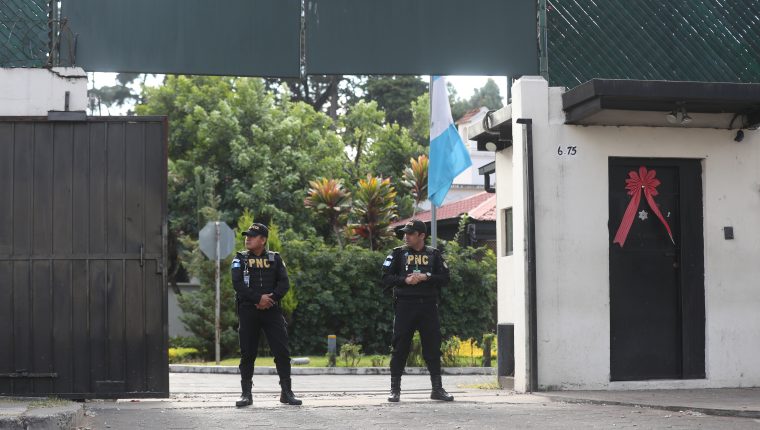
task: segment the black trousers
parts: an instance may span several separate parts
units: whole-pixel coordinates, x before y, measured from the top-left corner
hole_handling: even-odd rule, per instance
[[[390,368],[392,377],[401,377],[405,367],[413,337],[415,331],[419,331],[422,349],[422,354],[427,366],[430,375],[441,375],[441,356],[440,347],[442,338],[441,334],[437,303],[433,302],[429,299],[410,299],[399,298],[394,305],[395,311]]]
[[[257,356],[260,335],[263,330],[273,354],[278,374],[281,380],[290,378],[291,373],[290,354],[288,343],[287,324],[279,307],[274,307],[267,310],[259,310],[254,307],[242,306],[238,307],[239,315],[239,338],[241,354],[241,359],[239,367],[242,381],[246,383],[252,380],[254,363]]]

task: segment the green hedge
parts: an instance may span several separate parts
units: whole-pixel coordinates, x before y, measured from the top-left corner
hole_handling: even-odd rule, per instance
[[[392,328],[391,300],[383,295],[380,280],[380,268],[386,254],[348,244],[344,249],[324,244],[321,240],[288,240],[283,249],[283,253],[298,303],[293,315],[289,329],[291,348],[297,354],[322,354],[326,352],[327,335],[336,334],[339,346],[350,340],[363,346],[367,353],[388,353]]]
[[[384,294],[381,279],[381,265],[390,250],[374,251],[352,245],[341,248],[326,244],[319,238],[301,239],[289,230],[282,237],[282,254],[287,266],[297,304],[293,314],[288,318],[291,350],[293,355],[321,355],[326,353],[327,334],[336,334],[339,347],[349,341],[362,345],[364,354],[389,354],[393,316],[392,299]],[[493,252],[484,248],[461,248],[455,241],[443,243],[444,254],[451,271],[451,282],[442,292],[440,311],[443,336],[480,339],[483,333],[495,331],[496,261]],[[193,333],[197,341],[175,346],[190,346],[198,348],[203,356],[207,358],[213,355],[213,331],[214,311],[213,264],[195,252],[193,262],[194,273],[200,277],[203,285],[199,291],[181,296],[178,301],[184,312],[182,320]],[[222,356],[238,355],[237,319],[234,310],[234,294],[229,277],[229,262],[224,262],[222,274]]]
[[[389,250],[374,251],[350,245],[343,249],[325,244],[319,239],[305,240],[284,240],[283,252],[298,302],[289,327],[291,348],[296,354],[322,354],[326,352],[326,335],[335,334],[338,338],[338,345],[351,341],[362,345],[366,354],[387,354],[390,349],[393,316],[392,299],[382,293],[381,266]],[[462,338],[480,338],[483,333],[495,330],[496,260],[493,252],[484,248],[461,248],[456,242],[447,242],[443,249],[451,271],[451,282],[442,292],[440,311],[443,337],[456,335]]]

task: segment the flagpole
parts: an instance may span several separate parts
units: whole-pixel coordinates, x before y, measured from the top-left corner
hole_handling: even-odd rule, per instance
[[[437,209],[435,205],[431,199],[431,245],[433,248],[437,248]],[[433,91],[433,76],[432,73],[429,77],[429,106],[430,118],[432,121]]]

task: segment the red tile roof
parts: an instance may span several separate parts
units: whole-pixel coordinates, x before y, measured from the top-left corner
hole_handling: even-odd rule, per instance
[[[473,219],[481,221],[496,221],[496,194],[483,191],[468,198],[446,204],[437,209],[437,220],[455,219],[466,213]],[[417,213],[414,217],[426,223],[431,221],[432,216],[430,210]],[[407,222],[412,218],[402,219],[391,224],[393,228],[400,226]]]

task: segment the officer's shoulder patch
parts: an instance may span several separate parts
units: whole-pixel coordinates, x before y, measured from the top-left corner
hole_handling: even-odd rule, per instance
[[[386,258],[383,264],[384,267],[388,267],[392,264],[393,256],[393,252],[386,257]]]
[[[232,267],[233,269],[242,267],[241,266],[240,259],[236,258],[232,261]]]

